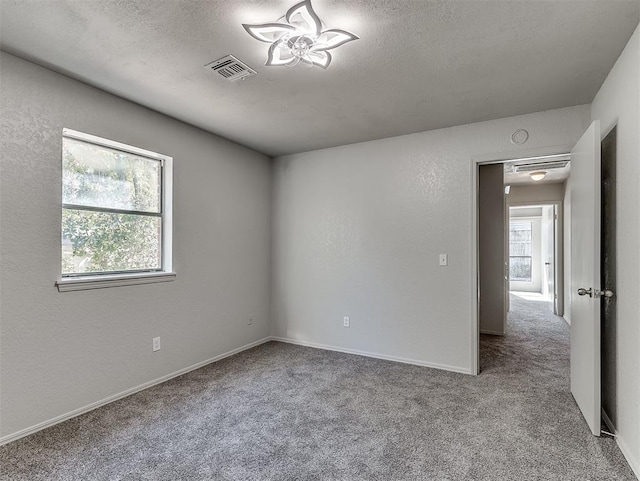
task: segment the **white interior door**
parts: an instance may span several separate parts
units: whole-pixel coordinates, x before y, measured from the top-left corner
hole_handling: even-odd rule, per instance
[[[600,274],[600,121],[594,121],[571,152],[571,260],[571,391],[593,434],[600,436],[601,404],[600,300],[599,296]]]

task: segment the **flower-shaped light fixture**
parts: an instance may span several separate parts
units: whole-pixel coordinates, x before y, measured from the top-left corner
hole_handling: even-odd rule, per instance
[[[332,57],[328,51],[360,37],[346,31],[337,29],[323,29],[323,23],[313,9],[310,0],[305,0],[290,8],[285,15],[278,22],[255,25],[242,24],[246,31],[257,40],[271,44],[265,65],[274,66],[291,66],[303,63],[311,67],[315,65],[326,69],[330,64]]]

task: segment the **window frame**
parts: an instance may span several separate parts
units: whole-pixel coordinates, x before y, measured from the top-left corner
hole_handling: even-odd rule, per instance
[[[144,270],[98,272],[62,274],[62,263],[60,262],[60,276],[55,284],[60,292],[111,287],[172,281],[176,276],[172,269],[173,205],[173,157],[126,144],[70,129],[64,128],[62,132],[62,139],[68,138],[154,160],[159,161],[161,170],[160,177],[161,186],[160,193],[160,215],[151,215],[161,219],[161,236],[160,269]],[[97,208],[85,209],[103,212],[114,212],[113,208]],[[60,215],[67,204],[62,203],[62,195]],[[139,211],[123,212],[138,215]],[[68,204],[72,208],[73,204]],[[60,225],[62,229],[62,219]]]
[[[509,282],[533,283],[533,222],[530,220],[524,220],[517,218],[517,220],[509,221]],[[530,234],[529,247],[530,245],[531,255],[527,256],[517,255],[511,255],[511,247],[512,241],[511,237],[512,231],[512,225],[515,224],[528,225]],[[512,278],[511,273],[511,259],[513,258],[530,259],[530,275],[528,279],[518,278]]]

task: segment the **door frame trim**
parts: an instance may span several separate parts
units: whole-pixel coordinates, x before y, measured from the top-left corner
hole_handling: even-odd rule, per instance
[[[479,321],[479,229],[478,221],[479,209],[478,197],[479,193],[479,175],[478,170],[481,165],[501,163],[522,158],[564,154],[571,151],[572,144],[560,145],[530,149],[525,149],[470,156],[469,166],[471,183],[470,187],[471,195],[470,236],[470,270],[469,274],[470,284],[470,337],[469,341],[470,371],[472,375],[478,375],[480,371],[479,353],[480,355],[479,340],[480,336]]]

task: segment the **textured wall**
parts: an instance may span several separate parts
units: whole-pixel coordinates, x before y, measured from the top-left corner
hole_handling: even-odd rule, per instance
[[[9,55],[2,53],[0,197],[0,255],[1,389],[0,438],[268,336],[271,167],[269,158],[207,133]],[[58,294],[54,284],[60,273],[61,135],[63,126],[174,156],[174,268],[178,276],[174,282]],[[150,349],[153,336],[162,336],[162,349],[155,353]],[[247,317],[253,316],[254,326],[247,326]]]
[[[274,186],[274,262],[272,326],[274,335],[301,341],[410,359],[468,372],[471,362],[471,300],[471,157],[519,151],[509,140],[514,129],[525,128],[531,133],[524,150],[561,145],[573,145],[588,125],[590,112],[589,105],[557,110],[276,158]],[[439,253],[449,253],[449,267],[439,267]],[[342,316],[351,316],[351,328],[342,327]]]
[[[617,368],[617,418],[618,442],[632,464],[636,473],[640,477],[640,360],[640,250],[638,246],[640,234],[640,42],[640,26],[634,34],[592,103],[592,119],[601,121],[603,137],[617,124],[617,256],[618,260],[617,275],[617,307],[618,311],[617,336],[618,363]]]
[[[505,206],[504,179],[504,166],[500,164],[480,165],[478,172],[478,240],[479,288],[479,305],[478,310],[479,328],[481,333],[500,335],[505,334],[507,303],[506,297],[507,285],[505,279]]]

